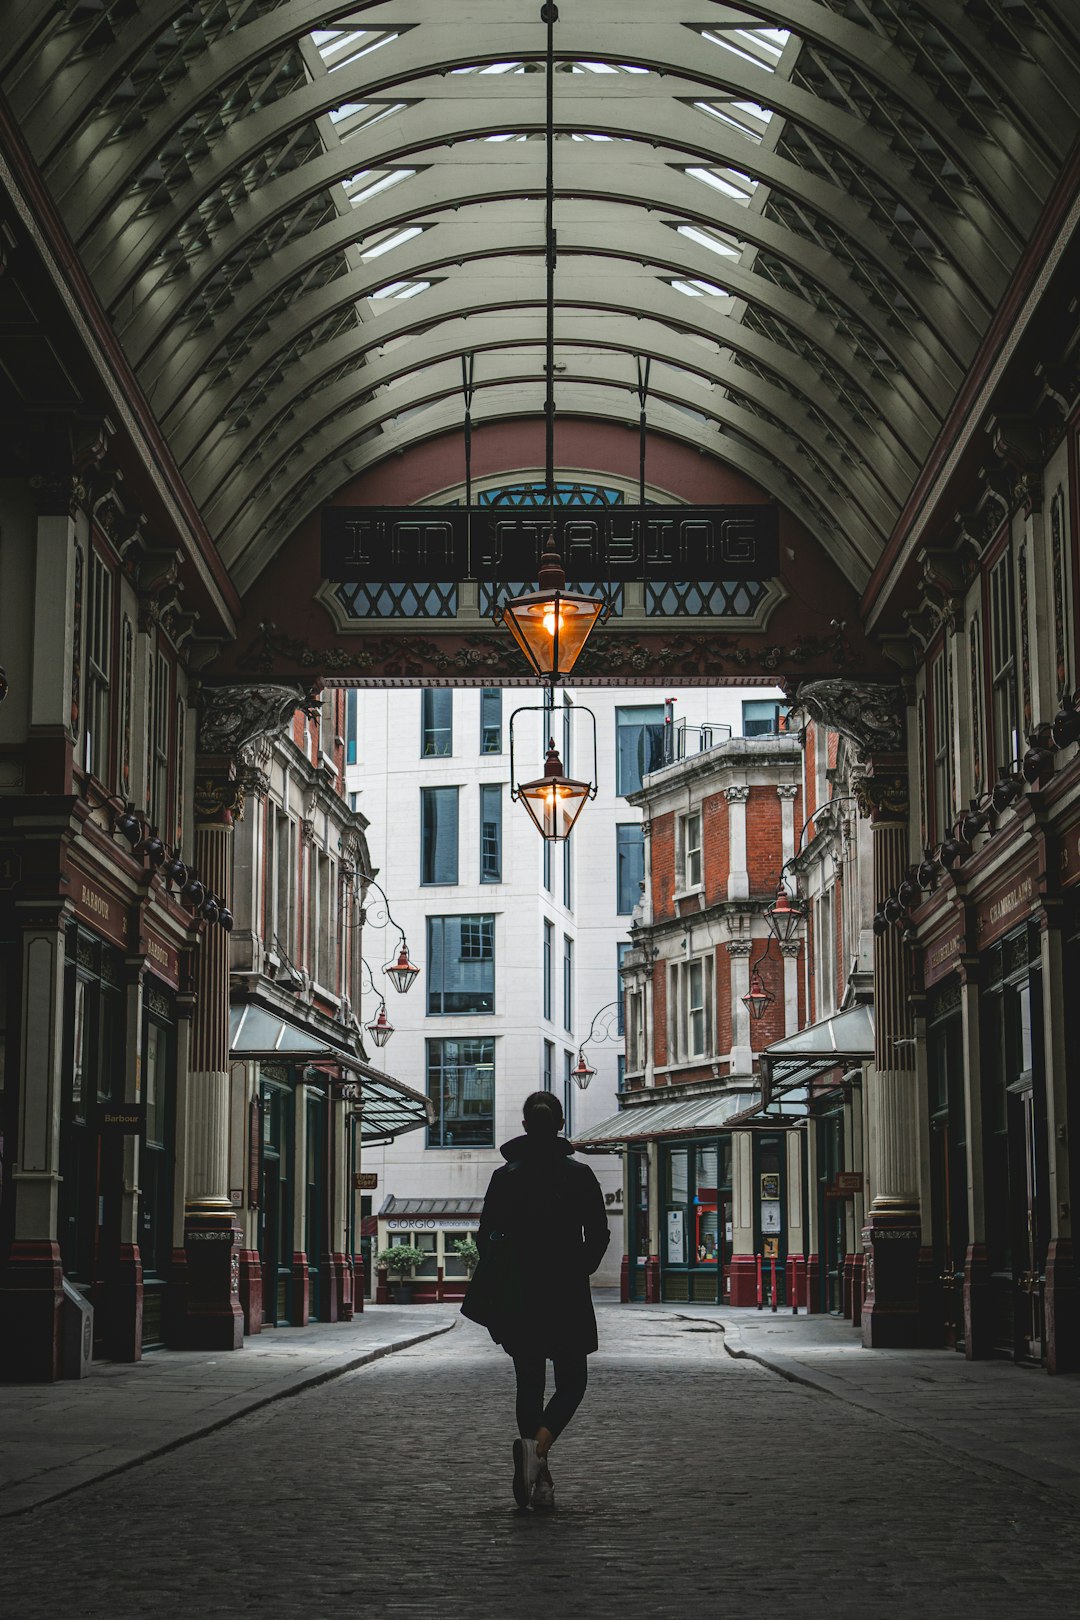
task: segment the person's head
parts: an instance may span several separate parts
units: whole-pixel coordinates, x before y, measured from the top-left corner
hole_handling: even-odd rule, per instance
[[[554,1093],[543,1091],[533,1092],[526,1100],[523,1109],[523,1126],[530,1138],[554,1140],[564,1125],[564,1115],[562,1106]]]

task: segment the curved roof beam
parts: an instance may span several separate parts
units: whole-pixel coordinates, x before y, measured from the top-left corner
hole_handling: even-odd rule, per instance
[[[203,294],[221,262],[206,255],[186,274],[156,289],[139,287],[129,322],[116,323],[133,364],[174,365],[194,345],[202,354],[227,341],[233,330],[293,279],[325,260],[383,234],[441,216],[475,210],[482,225],[485,204],[537,200],[538,218],[542,193],[536,190],[535,151],[476,142],[467,162],[430,162],[406,182],[302,235],[254,266],[239,295],[216,313],[210,330],[192,335],[185,329],[185,311]],[[667,164],[663,184],[644,192],[641,168],[620,145],[614,150],[605,144],[598,162],[593,143],[566,143],[560,145],[557,208],[583,200],[614,203],[643,214],[667,215],[671,223],[725,231],[748,248],[762,248],[813,279],[869,326],[888,318],[890,335],[886,345],[913,358],[921,350],[926,368],[950,375],[967,364],[977,343],[977,332],[943,286],[925,277],[919,283],[917,308],[883,314],[855,281],[841,259],[786,226],[703,185],[676,165]],[[726,260],[719,257],[712,270],[719,275]],[[900,277],[887,277],[901,294]]]
[[[541,58],[545,44],[539,21],[509,22],[503,0],[473,0],[467,28],[459,21],[433,21],[427,6],[398,1],[364,15],[365,28],[409,29],[387,48],[320,77],[231,126],[226,142],[233,164],[246,163],[269,141],[346,103],[402,94],[409,85],[424,95],[428,77],[478,63]],[[823,135],[875,170],[899,196],[912,189],[911,175],[873,126],[780,76],[716,48],[710,51],[694,25],[707,26],[707,15],[658,22],[629,21],[620,0],[591,0],[586,15],[566,13],[557,30],[556,53],[563,62],[584,59],[648,66],[657,74],[771,106],[778,114]],[[817,0],[791,0],[782,7],[752,7],[758,14],[783,11],[787,19],[776,23],[841,55],[904,104],[980,190],[1003,231],[1030,228],[1037,213],[1031,178],[988,141],[974,143],[924,81],[907,67],[899,51],[882,52],[867,29],[844,21]],[[73,232],[93,249],[93,237],[103,225],[110,233],[139,207],[129,192],[148,159],[163,149],[202,99],[264,53],[233,47],[229,69],[212,82],[213,46],[200,60],[204,89],[196,67],[187,93],[160,108],[130,143],[113,140],[90,153],[78,138],[62,163],[72,189],[66,210]],[[579,85],[582,100],[600,99],[612,91],[625,98],[627,88],[585,75],[562,78],[557,100],[575,92],[566,85]],[[1040,161],[1049,180],[1053,170],[1031,139],[1027,162]],[[987,221],[973,209],[980,230]],[[204,168],[215,169],[218,151]],[[960,213],[967,199],[953,199]],[[451,79],[442,88],[456,90]],[[645,86],[636,86],[635,102]]]
[[[259,444],[299,425],[298,404],[304,402],[304,424],[337,410],[350,393],[367,397],[452,362],[460,389],[460,358],[466,354],[481,356],[544,344],[545,320],[540,309],[522,309],[503,314],[451,318],[422,332],[423,358],[419,365],[411,344],[396,346],[386,352],[326,344],[304,356],[255,413],[249,427],[229,433],[222,424],[185,465],[185,474],[197,498],[212,497],[235,461],[248,464]],[[827,457],[839,450],[842,457],[862,458],[851,421],[822,390],[810,397],[797,388],[789,370],[780,385],[684,333],[635,313],[598,323],[592,315],[560,310],[559,349],[600,350],[629,357],[635,354],[692,375],[705,387],[729,390],[781,417],[793,408],[809,421],[808,404],[814,411],[817,452]],[[858,476],[877,481],[888,499],[900,503],[920,465],[898,445],[888,422],[880,422],[876,438],[876,461],[860,465]],[[352,357],[356,363],[342,377],[340,368]]]
[[[356,403],[356,388],[331,389],[319,403],[319,415],[296,421],[294,432],[257,459],[257,484],[245,493],[224,486],[202,503],[209,527],[223,539],[252,522],[264,527],[266,492],[293,466],[305,466],[345,433],[351,438],[412,412],[461,396],[461,368],[449,362],[416,374],[373,400]],[[806,456],[808,476],[815,465],[830,467],[829,474],[816,473],[822,500],[830,505],[840,533],[865,539],[887,527],[896,509],[862,480],[846,480],[843,488],[828,489],[825,479],[831,477],[830,454],[816,426],[802,413],[796,418],[789,402],[783,417],[770,421],[747,408],[744,401],[706,388],[689,391],[676,374],[659,367],[650,385],[650,410],[662,403],[722,427],[729,427],[758,442],[782,465],[798,466],[798,456]],[[523,395],[531,390],[533,413],[543,415],[544,379],[537,375],[537,356],[514,351],[485,356],[475,378],[474,420],[481,421],[490,391],[511,387]],[[561,406],[571,405],[577,388],[602,388],[626,397],[635,393],[635,379],[629,356],[565,353],[557,387]],[[872,559],[852,545],[861,566],[869,569]]]
[[[654,276],[719,283],[730,297],[770,312],[818,347],[856,382],[866,362],[855,343],[841,334],[835,321],[801,295],[778,286],[733,261],[721,261],[711,251],[650,217],[628,217],[578,220],[572,210],[564,209],[559,234],[561,262],[580,256],[618,260],[620,276],[641,265]],[[398,279],[430,280],[452,269],[517,255],[538,260],[543,252],[543,223],[454,220],[433,225],[419,236],[308,293],[289,308],[274,310],[265,336],[253,344],[249,359],[256,370],[270,363],[299,336],[336,312],[349,309]],[[897,383],[909,403],[943,413],[962,379],[961,368],[950,367],[947,374],[929,372],[918,355],[907,353],[878,311],[864,302],[857,318],[906,380]],[[205,345],[192,345],[181,366],[175,359],[169,369],[173,400],[179,403],[192,388],[206,387],[208,364],[222,347],[214,332]],[[165,417],[173,407],[160,386],[155,392],[155,404]]]
[[[302,517],[369,466],[424,441],[460,427],[459,403],[451,399],[436,404],[405,427],[352,447],[344,433],[327,439],[325,461],[320,461],[314,448],[288,487],[268,489],[259,510],[246,513],[243,528],[223,537],[223,552],[227,552],[237,587],[244,591]],[[832,537],[839,542],[839,524],[819,502],[815,511],[797,495],[800,477],[775,459],[771,448],[749,442],[736,431],[729,436],[721,428],[702,423],[662,403],[653,414],[652,431],[682,441],[745,474],[803,518],[811,530],[823,528],[823,514]],[[618,392],[582,386],[569,407],[561,407],[560,419],[578,418],[626,423],[625,405]],[[520,388],[493,389],[483,421],[477,427],[498,421],[526,418],[540,419],[534,407],[523,399]],[[868,575],[850,536],[833,553],[858,587]],[[324,478],[318,470],[323,466],[336,469]],[[355,435],[363,439],[365,427]],[[424,423],[418,432],[416,419]]]
[[[913,182],[909,170],[866,125],[803,91],[790,98],[779,93],[789,85],[776,75],[762,74],[768,104],[795,126],[816,130],[876,175],[879,183],[912,213],[926,233],[991,303],[1001,294],[1006,268],[1002,258],[990,269],[1000,241],[1016,251],[1038,210],[1029,175],[1022,201],[995,206],[994,199],[971,197],[968,216],[951,216]],[[294,94],[236,123],[166,207],[140,215],[141,197],[109,195],[91,220],[88,201],[80,211],[74,193],[65,207],[76,212],[70,223],[101,293],[110,305],[123,297],[167,241],[172,240],[204,200],[271,143],[314,117],[314,110],[299,118]],[[375,144],[347,140],[333,149],[330,163],[319,158],[259,191],[280,190],[294,203],[300,184],[319,191],[356,171],[400,162],[431,147],[505,131],[543,131],[543,76],[527,76],[518,83],[536,90],[511,96],[502,77],[466,75],[414,83],[407,112],[374,127]],[[614,86],[591,75],[563,75],[556,99],[556,127],[566,133],[588,130],[689,153],[708,163],[732,164],[770,185],[774,172],[797,194],[793,169],[806,183],[807,173],[694,108],[692,93],[682,100],[642,79],[628,97],[624,81]],[[324,112],[351,98],[335,73],[314,82]],[[752,92],[733,78],[727,89],[744,98]]]
[[[713,298],[684,298],[665,286],[655,274],[604,274],[601,262],[575,261],[574,269],[562,268],[560,310],[567,305],[592,312],[594,321],[609,313],[651,320],[695,334],[718,347],[760,362],[779,375],[790,375],[810,398],[823,392],[822,374],[796,352],[750,330],[745,324],[715,311]],[[448,317],[515,307],[537,308],[543,302],[538,273],[524,260],[491,267],[485,277],[452,277],[420,297],[388,306],[361,329],[372,348],[423,330]],[[171,437],[184,458],[213,421],[223,417],[260,371],[281,352],[276,336],[270,336],[265,356],[254,356],[244,370],[206,398],[202,426],[185,439],[176,423]],[[933,421],[917,400],[905,401],[892,389],[882,390],[875,409],[917,461],[932,441]],[[839,364],[854,392],[874,404],[876,393],[860,370],[859,358],[852,354]],[[871,456],[880,425],[876,420],[871,428],[862,427],[863,453]]]

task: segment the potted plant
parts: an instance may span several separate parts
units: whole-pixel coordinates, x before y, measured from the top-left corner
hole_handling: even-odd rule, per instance
[[[376,1262],[398,1280],[390,1287],[391,1302],[404,1304],[413,1302],[413,1281],[411,1273],[428,1258],[423,1250],[408,1244],[398,1244],[379,1252]]]
[[[463,1239],[454,1240],[453,1247],[463,1262],[466,1268],[467,1278],[471,1280],[479,1259],[479,1250],[474,1238],[470,1236]]]

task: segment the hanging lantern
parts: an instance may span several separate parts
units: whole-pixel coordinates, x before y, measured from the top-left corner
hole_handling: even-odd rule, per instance
[[[510,632],[540,679],[552,682],[570,673],[595,625],[606,615],[607,603],[602,599],[566,590],[565,572],[552,535],[548,539],[541,560],[538,591],[506,601],[500,609],[502,622]]]
[[[749,991],[741,998],[752,1019],[759,1020],[776,999],[766,986],[756,967],[751,970]]]
[[[596,1073],[595,1069],[589,1066],[585,1060],[583,1050],[580,1050],[577,1064],[571,1071],[571,1077],[581,1090],[585,1090]]]
[[[403,994],[407,993],[419,975],[420,969],[410,961],[406,943],[403,936],[398,958],[394,963],[385,965],[382,971],[389,977],[396,990]]]
[[[394,1031],[394,1027],[387,1018],[385,1000],[380,1005],[375,1018],[372,1022],[366,1025],[367,1032],[376,1046],[381,1048],[385,1046]]]
[[[800,897],[790,895],[782,882],[778,887],[776,897],[772,905],[766,909],[764,914],[766,923],[773,935],[781,945],[789,943],[795,938],[799,925],[806,916],[806,904]]]
[[[596,796],[595,784],[568,778],[564,773],[561,760],[552,737],[550,741],[543,776],[539,779],[511,788],[512,798],[521,799],[543,838],[550,842],[566,841],[587,800]]]

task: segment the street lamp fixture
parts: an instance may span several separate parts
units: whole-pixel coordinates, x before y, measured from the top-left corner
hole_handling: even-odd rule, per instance
[[[410,961],[406,942],[403,935],[397,961],[384,966],[382,971],[389,978],[398,992],[404,994],[408,992],[419,975],[420,969]]]
[[[571,1077],[581,1090],[585,1090],[597,1071],[586,1062],[583,1050],[579,1050],[578,1062],[571,1072]]]
[[[384,1047],[394,1032],[394,1027],[390,1022],[387,1015],[385,1001],[382,1001],[374,1019],[364,1027],[376,1046],[380,1048]]]
[[[553,737],[549,742],[543,777],[518,785],[511,783],[511,799],[520,799],[543,838],[549,842],[566,842],[586,802],[597,794],[596,783],[578,781],[565,774]]]
[[[501,605],[498,615],[521,649],[538,679],[553,684],[572,671],[592,629],[607,615],[607,603],[602,599],[567,590],[565,573],[561,558],[555,548],[554,534],[549,534],[541,559],[538,590],[509,600]]]
[[[773,904],[765,909],[764,917],[771,934],[781,946],[790,943],[796,936],[799,926],[807,915],[807,903],[800,897],[790,893],[781,880]]]
[[[741,999],[748,1011],[751,1018],[757,1022],[774,1002],[776,997],[768,990],[756,966],[751,969],[749,990]]]

